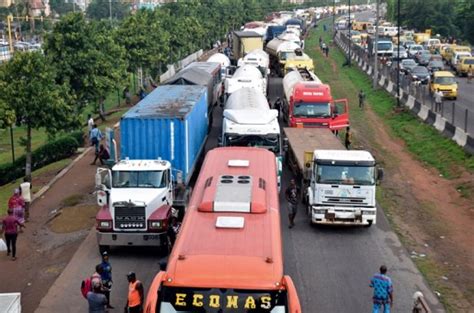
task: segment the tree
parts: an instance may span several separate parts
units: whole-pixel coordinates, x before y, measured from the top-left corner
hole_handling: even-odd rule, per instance
[[[70,104],[66,86],[56,84],[56,74],[54,69],[45,57],[39,52],[25,52],[23,53],[16,53],[12,59],[0,68],[0,82],[2,89],[0,96],[0,103],[8,104],[9,109],[15,113],[17,121],[26,127],[26,132],[25,147],[26,157],[25,176],[31,178],[31,142],[32,138],[31,133],[32,129],[45,128],[48,133],[52,135],[61,130],[67,129],[74,125],[75,120],[71,105]]]
[[[55,26],[52,32],[46,39],[44,49],[47,56],[54,61],[58,71],[57,80],[58,84],[68,84],[77,103],[76,112],[80,112],[88,103],[95,103],[105,96],[126,78],[126,62],[124,49],[115,43],[111,35],[113,31],[109,23],[99,22],[87,22],[81,13],[70,13],[62,18]]]
[[[110,19],[110,7],[112,10],[112,18],[121,20],[130,14],[130,4],[119,1],[105,0],[93,0],[87,7],[86,13],[89,18],[96,19]]]

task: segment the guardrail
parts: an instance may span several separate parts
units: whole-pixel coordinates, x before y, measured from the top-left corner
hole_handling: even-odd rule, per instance
[[[397,92],[397,72],[383,62],[379,62],[377,79],[378,85],[382,87],[394,97],[400,96],[400,101],[422,120],[426,123],[431,125],[444,135],[453,140],[464,149],[467,153],[474,154],[474,113],[466,108],[461,108],[454,102],[444,101],[440,110],[436,111],[433,99],[429,92],[428,86],[411,82],[404,76],[400,76],[400,90]],[[335,42],[345,53],[349,58],[349,50],[351,59],[355,63],[370,77],[374,77],[374,57],[370,57],[365,49],[352,43],[348,37],[342,32],[337,32],[335,38]]]

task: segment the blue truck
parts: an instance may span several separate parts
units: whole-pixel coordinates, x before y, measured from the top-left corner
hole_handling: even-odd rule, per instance
[[[96,175],[97,200],[101,208],[96,216],[98,244],[101,252],[106,251],[113,245],[159,246],[166,243],[166,232],[173,212],[183,212],[189,193],[189,183],[202,155],[207,137],[208,121],[208,95],[206,87],[195,85],[165,85],[157,88],[122,116],[120,123],[120,160],[110,168],[98,168]]]

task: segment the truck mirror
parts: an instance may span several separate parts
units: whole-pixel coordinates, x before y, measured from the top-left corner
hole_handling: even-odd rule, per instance
[[[384,169],[382,168],[378,168],[377,171],[377,180],[382,181],[384,176]]]
[[[289,144],[288,145],[288,141],[289,143],[288,138],[284,138],[283,141],[283,149],[286,153],[288,150],[288,146]]]

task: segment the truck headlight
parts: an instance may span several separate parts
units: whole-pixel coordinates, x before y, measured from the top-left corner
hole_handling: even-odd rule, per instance
[[[325,214],[326,212],[326,210],[324,209],[313,209],[314,214]]]
[[[362,210],[362,214],[365,215],[375,215],[376,213],[376,211]]]
[[[153,228],[160,228],[161,226],[161,222],[159,221],[155,221],[151,222],[150,226]]]
[[[109,221],[102,221],[99,223],[99,227],[104,228],[110,228],[111,226],[111,222]]]

